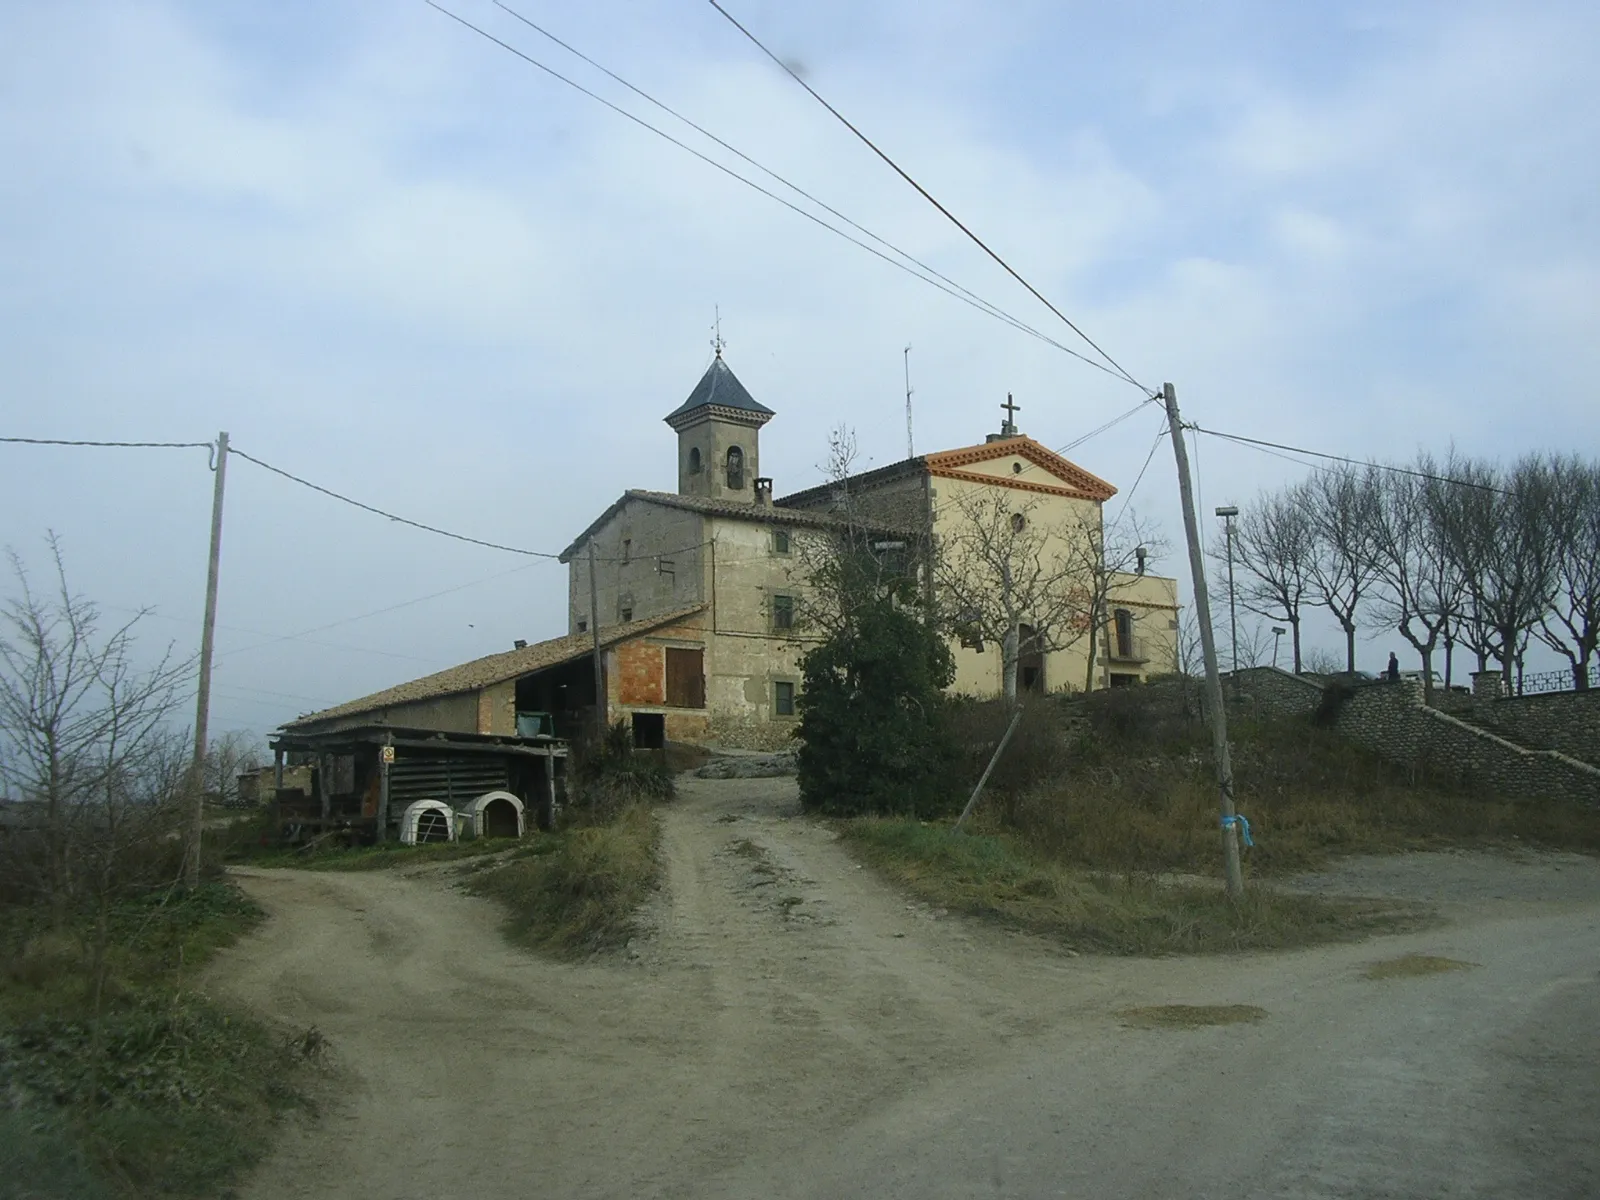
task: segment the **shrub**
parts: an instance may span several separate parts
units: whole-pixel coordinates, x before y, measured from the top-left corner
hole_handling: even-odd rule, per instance
[[[618,721],[609,727],[602,738],[581,740],[574,746],[570,763],[568,803],[573,812],[584,820],[602,822],[614,820],[631,806],[671,800],[675,794],[674,777],[665,756],[652,752],[637,752],[632,746],[632,731],[626,721]]]
[[[942,690],[954,679],[954,662],[944,641],[935,630],[885,598],[864,602],[838,630],[804,656],[802,663],[804,683],[797,704],[800,715],[797,772],[802,804],[809,809],[835,813],[935,813],[951,808],[959,796],[950,768],[954,757],[941,720],[947,703]]]

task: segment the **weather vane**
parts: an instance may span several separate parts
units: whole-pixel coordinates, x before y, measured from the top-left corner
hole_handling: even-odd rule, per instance
[[[726,344],[722,338],[720,331],[720,307],[715,305],[714,310],[715,317],[713,330],[714,334],[712,342],[715,351],[716,357],[720,359]]]

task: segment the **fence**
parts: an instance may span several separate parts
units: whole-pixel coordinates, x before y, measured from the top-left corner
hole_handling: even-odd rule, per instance
[[[1525,696],[1578,690],[1574,671],[1569,668],[1560,670],[1525,674],[1518,681],[1517,694]],[[1588,686],[1592,689],[1600,689],[1600,667],[1588,666],[1587,671]]]

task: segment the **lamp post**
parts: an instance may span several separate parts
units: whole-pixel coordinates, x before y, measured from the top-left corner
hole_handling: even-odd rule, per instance
[[[1215,515],[1224,519],[1226,532],[1230,619],[1230,662],[1231,670],[1236,672],[1238,668],[1237,657],[1237,629],[1233,558],[1233,520],[1239,513],[1237,506],[1220,506],[1215,509]]]
[[[1273,665],[1276,670],[1278,664],[1278,656],[1279,644],[1281,637],[1287,632],[1286,628],[1274,626],[1270,628],[1274,636],[1274,652]]]

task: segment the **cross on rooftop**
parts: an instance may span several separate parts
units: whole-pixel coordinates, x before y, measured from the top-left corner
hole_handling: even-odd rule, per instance
[[[1015,413],[1021,410],[1021,406],[1014,404],[1012,394],[1008,393],[1006,404],[999,406],[1008,413],[1002,427],[1002,434],[1013,437],[1017,431],[1015,420]]]

